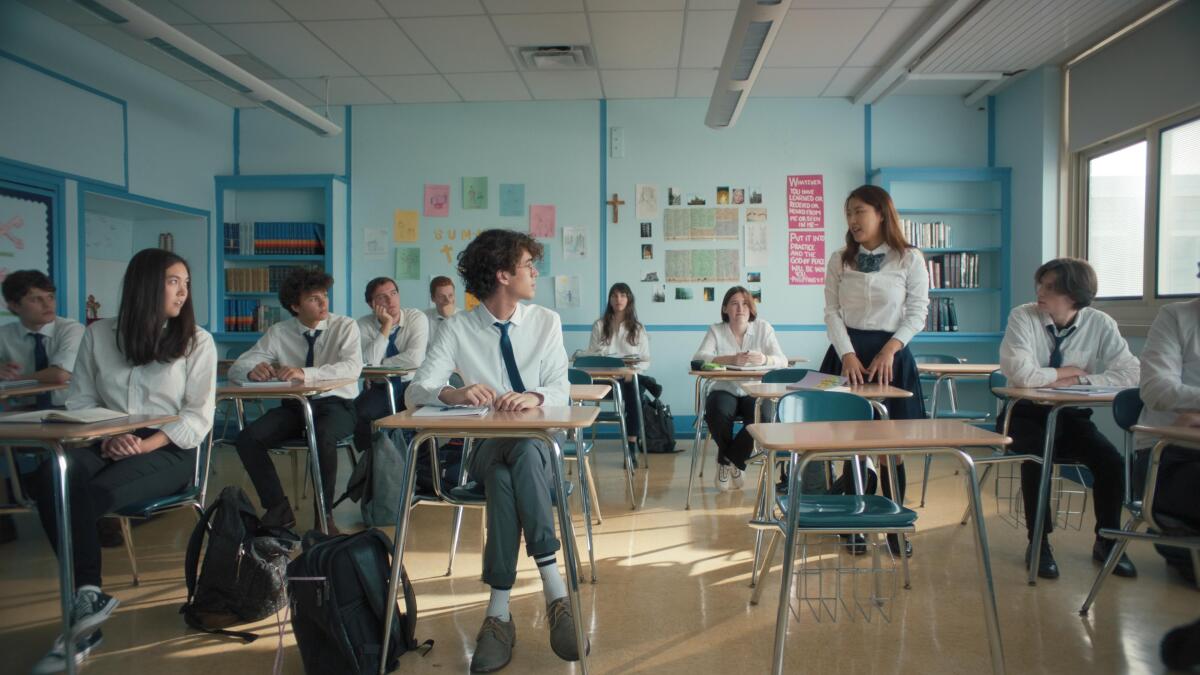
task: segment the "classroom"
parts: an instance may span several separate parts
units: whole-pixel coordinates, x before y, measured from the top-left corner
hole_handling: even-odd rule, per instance
[[[0,648],[10,673],[633,673],[1200,672],[1200,39],[1198,0],[0,0]]]

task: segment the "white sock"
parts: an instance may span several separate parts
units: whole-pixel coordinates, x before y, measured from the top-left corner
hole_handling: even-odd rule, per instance
[[[559,598],[566,597],[567,593],[564,580],[557,567],[555,554],[551,553],[535,558],[543,586],[543,591],[547,604]]]
[[[486,616],[496,617],[506,622],[512,620],[509,609],[511,588],[501,589],[492,586],[490,595],[489,602],[486,612]]]
[[[81,591],[88,590],[93,591],[97,593],[101,593],[100,587],[93,585],[82,585],[77,588],[76,593],[83,592]]]

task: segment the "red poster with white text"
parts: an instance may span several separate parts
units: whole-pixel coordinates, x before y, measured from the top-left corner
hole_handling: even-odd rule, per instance
[[[823,285],[825,274],[825,251],[823,175],[795,175],[787,177],[788,261],[789,285]]]

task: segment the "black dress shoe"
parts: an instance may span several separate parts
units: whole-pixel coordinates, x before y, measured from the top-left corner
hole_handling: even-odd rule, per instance
[[[888,534],[887,537],[888,546],[894,556],[899,556],[900,552],[899,540],[899,536],[895,534]],[[907,538],[905,540],[905,557],[911,558],[913,554],[913,548],[911,539]]]
[[[295,527],[296,519],[293,511],[286,497],[283,501],[270,507],[262,517],[260,522],[263,526],[270,527],[277,527],[289,529]]]
[[[1117,542],[1114,540],[1098,536],[1093,547],[1093,559],[1098,562],[1104,563]],[[1121,557],[1112,571],[1115,575],[1128,578],[1134,578],[1138,575],[1135,566],[1123,551]]]
[[[866,538],[860,534],[845,534],[840,535],[848,551],[853,555],[858,556],[865,555],[867,551]]]
[[[1037,576],[1044,579],[1057,579],[1059,576],[1059,570],[1053,556],[1051,547],[1046,540],[1043,540],[1040,550],[1039,561]],[[1025,559],[1025,564],[1028,569],[1030,563],[1031,551],[1031,544],[1026,548]]]
[[[1194,623],[1178,627],[1168,632],[1161,641],[1160,654],[1164,665],[1171,669],[1186,672],[1200,672],[1200,619]]]

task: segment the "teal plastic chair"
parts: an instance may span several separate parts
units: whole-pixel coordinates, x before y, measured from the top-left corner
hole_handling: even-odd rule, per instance
[[[618,394],[618,383],[613,382],[613,410],[602,410],[596,421],[592,426],[591,441],[595,443],[597,435],[597,427],[603,424],[618,426],[620,430],[622,448],[625,455],[625,462],[628,469],[633,463],[633,450],[629,447],[628,439],[630,435],[625,417],[617,407],[616,402]],[[575,369],[592,368],[626,368],[624,360],[618,357],[606,356],[582,355],[575,357],[573,365]],[[637,401],[621,401],[624,406],[641,405],[639,390]]]
[[[212,432],[196,451],[196,459],[192,482],[178,492],[132,504],[110,514],[118,518],[123,535],[126,550],[130,563],[134,586],[140,585],[140,581],[134,547],[131,519],[145,519],[176,509],[192,507],[198,521],[202,515],[205,504],[213,442]]]
[[[750,604],[758,604],[762,589],[757,580],[769,567],[779,541],[789,508],[799,508],[799,528],[802,534],[895,534],[903,536],[914,531],[917,514],[886,497],[877,495],[772,495],[772,501],[777,512],[761,522],[771,530],[772,536],[765,556],[759,556],[756,542],[755,570],[752,574],[753,592]],[[873,421],[874,411],[869,401],[851,393],[822,391],[797,391],[784,396],[778,401],[776,421],[789,423],[800,422]],[[907,557],[900,556],[904,568],[906,584],[908,580]],[[756,528],[762,533],[762,524]]]
[[[919,379],[923,390],[927,384],[933,387],[931,396],[924,396],[928,410],[928,415],[932,418],[957,420],[966,422],[983,423],[990,419],[990,413],[986,411],[963,409],[959,409],[956,383],[952,377],[944,380],[949,402],[949,409],[940,409],[939,404],[939,377],[922,374]],[[917,364],[955,364],[964,362],[964,360],[948,354],[922,354],[913,356]],[[923,476],[919,506],[924,508],[932,460],[932,455],[927,454],[924,458]]]
[[[781,383],[788,384],[800,381],[812,371],[806,368],[783,368],[769,371],[763,374],[762,383]]]

